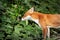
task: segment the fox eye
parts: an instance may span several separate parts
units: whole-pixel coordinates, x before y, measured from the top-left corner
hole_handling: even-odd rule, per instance
[[[23,14],[25,15],[23,17],[29,16],[27,14]]]
[[[24,16],[26,15],[22,15],[22,18],[26,17]]]
[[[23,18],[27,16],[25,15],[24,15]]]

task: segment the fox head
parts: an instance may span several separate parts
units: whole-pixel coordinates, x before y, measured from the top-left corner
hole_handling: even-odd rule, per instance
[[[22,21],[26,20],[30,20],[31,18],[31,14],[33,13],[34,9],[33,7],[27,11],[22,18]]]
[[[27,20],[33,20],[33,21],[38,19],[38,17],[37,12],[36,14],[33,7],[27,11],[22,18],[22,21]]]
[[[34,11],[34,8],[33,7],[27,11],[22,18],[22,21],[27,20],[31,20],[38,24],[39,20],[39,13]]]

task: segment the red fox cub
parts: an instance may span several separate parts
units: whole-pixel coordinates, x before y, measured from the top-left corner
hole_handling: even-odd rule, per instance
[[[35,22],[42,28],[42,32],[43,34],[44,40],[46,40],[46,36],[48,36],[49,39],[50,35],[50,28],[49,30],[50,26],[52,28],[59,28],[60,26],[60,14],[45,14],[37,12],[35,12],[33,7],[27,11],[22,18],[22,21],[27,20],[31,20]]]

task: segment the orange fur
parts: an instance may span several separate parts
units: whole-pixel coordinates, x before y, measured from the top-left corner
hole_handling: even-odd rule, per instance
[[[60,14],[45,14],[33,11],[31,14],[30,11],[27,11],[22,18],[24,18],[29,15],[34,19],[38,19],[39,20],[39,24],[41,24],[42,31],[44,39],[45,40],[46,40],[47,33],[48,31],[48,27],[50,26],[54,28],[55,27],[56,27],[60,26]],[[31,10],[31,9],[30,8],[30,10]]]

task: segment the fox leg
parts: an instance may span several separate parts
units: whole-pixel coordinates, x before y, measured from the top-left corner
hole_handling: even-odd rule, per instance
[[[49,40],[50,38],[50,28],[48,28],[48,31],[47,36]]]
[[[43,19],[41,20],[40,21],[40,22],[42,29],[43,38],[45,39],[42,40],[46,40],[48,31],[48,28],[46,23],[44,19]]]
[[[42,40],[46,40],[48,29],[47,28],[43,28],[42,30],[43,36],[44,39]]]

